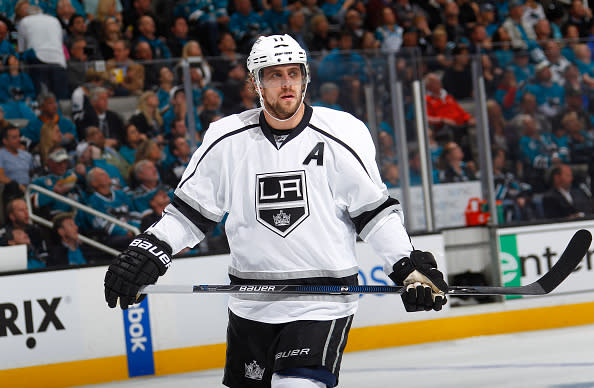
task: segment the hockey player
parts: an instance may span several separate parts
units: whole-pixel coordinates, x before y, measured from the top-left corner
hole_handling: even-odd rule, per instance
[[[193,247],[228,213],[226,228],[231,251],[230,279],[232,284],[313,284],[356,285],[358,270],[355,253],[356,235],[368,242],[385,261],[384,270],[395,283],[408,287],[402,297],[406,311],[441,310],[447,287],[431,253],[414,250],[404,226],[401,208],[397,200],[390,198],[378,172],[373,142],[366,126],[350,114],[320,107],[312,108],[303,102],[310,77],[306,54],[295,40],[287,35],[260,37],[253,45],[247,64],[252,84],[259,96],[261,108],[226,117],[211,124],[200,147],[193,156],[162,218],[134,240],[109,267],[105,279],[105,296],[109,307],[127,307],[142,300],[137,294],[141,286],[154,283],[171,266],[171,255],[187,247]],[[229,387],[316,388],[337,385],[341,359],[359,296],[259,295],[230,295],[226,362],[223,383]]]

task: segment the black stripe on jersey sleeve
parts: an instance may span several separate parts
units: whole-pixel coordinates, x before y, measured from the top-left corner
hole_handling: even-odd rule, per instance
[[[309,126],[316,131],[329,138],[333,140],[342,146],[350,152],[356,159],[362,167],[368,176],[370,176],[363,162],[356,152],[349,146],[341,140],[334,136],[313,125],[310,122]]]
[[[295,285],[358,285],[358,274],[335,278],[336,277],[319,277],[301,278],[281,280],[246,279],[229,274],[229,276],[232,285],[240,285],[244,284],[255,285],[261,284],[280,285],[288,284]]]
[[[357,232],[359,235],[366,225],[375,217],[385,209],[395,205],[400,205],[399,201],[393,198],[388,197],[388,199],[376,208],[365,212],[356,217],[352,218],[351,219],[354,224]]]
[[[177,196],[175,196],[171,204],[178,210],[189,220],[205,234],[212,230],[217,226],[217,222],[211,220],[205,217],[198,211]]]
[[[227,133],[214,141],[207,149],[197,162],[191,174],[178,185],[178,188],[180,188],[195,174],[199,164],[213,147],[221,141],[228,137],[238,134],[242,132],[250,129],[259,126],[259,124],[253,124],[241,128],[231,132]]]

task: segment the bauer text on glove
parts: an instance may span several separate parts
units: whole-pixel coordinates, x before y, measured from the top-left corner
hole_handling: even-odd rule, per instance
[[[142,286],[155,283],[159,276],[163,275],[171,264],[172,251],[168,244],[150,234],[142,233],[134,238],[130,244],[112,263],[108,268],[104,281],[106,302],[110,308],[116,307],[119,302],[121,308],[126,309],[130,306],[143,300],[146,295],[137,295]]]

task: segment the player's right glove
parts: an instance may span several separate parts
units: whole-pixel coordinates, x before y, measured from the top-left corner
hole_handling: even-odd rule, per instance
[[[444,293],[448,291],[448,286],[444,280],[443,275],[437,268],[437,264],[434,257],[431,253],[417,250],[413,250],[408,258],[403,258],[393,265],[393,272],[388,276],[397,284],[406,287],[405,291],[401,295],[406,311],[410,312],[419,311],[427,311],[432,310],[439,311],[447,301]]]
[[[126,309],[133,304],[141,302],[146,295],[137,295],[142,286],[155,283],[159,276],[163,275],[171,264],[172,250],[169,245],[150,234],[142,233],[134,238],[130,244],[112,263],[108,268],[104,282],[106,302],[110,308],[115,308],[119,302],[121,308]]]

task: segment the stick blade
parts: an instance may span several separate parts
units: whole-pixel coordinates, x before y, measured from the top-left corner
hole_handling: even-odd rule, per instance
[[[540,278],[537,282],[542,288],[547,295],[549,293],[565,280],[577,266],[586,254],[590,246],[593,237],[589,231],[582,229],[576,232],[558,261],[553,266],[550,271]]]

